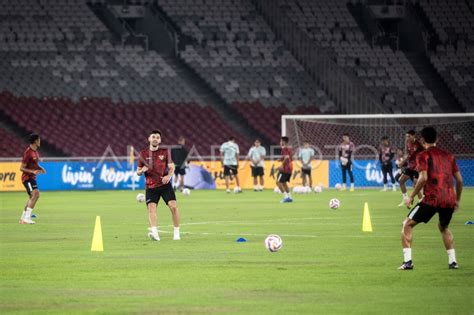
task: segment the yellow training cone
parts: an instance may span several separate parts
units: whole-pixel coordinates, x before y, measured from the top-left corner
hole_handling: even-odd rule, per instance
[[[102,236],[101,223],[100,216],[97,216],[96,219],[93,237],[91,249],[91,251],[103,251],[103,241]]]
[[[369,210],[368,204],[366,201],[364,205],[363,220],[362,231],[365,232],[372,232],[372,227]]]

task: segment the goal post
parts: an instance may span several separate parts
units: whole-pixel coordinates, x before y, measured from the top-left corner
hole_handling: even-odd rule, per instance
[[[474,186],[474,113],[450,113],[448,114],[392,114],[350,115],[281,115],[281,134],[288,137],[291,145],[296,152],[305,142],[309,142],[315,150],[317,159],[329,161],[329,184],[340,182],[341,173],[338,158],[337,146],[341,143],[343,134],[348,134],[355,147],[353,155],[354,175],[358,174],[364,178],[359,185],[366,186],[381,186],[381,171],[378,163],[378,149],[382,137],[388,137],[392,147],[404,150],[405,146],[405,135],[408,130],[414,130],[418,133],[424,126],[434,126],[438,133],[438,139],[437,146],[447,150],[455,155],[464,177],[465,185]],[[356,186],[358,185],[356,177]]]

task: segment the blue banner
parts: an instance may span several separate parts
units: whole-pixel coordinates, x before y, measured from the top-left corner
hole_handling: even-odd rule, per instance
[[[352,169],[353,171],[355,186],[358,187],[372,187],[383,186],[383,175],[381,169],[379,160],[354,160]],[[474,186],[474,160],[458,160],[457,163],[463,178],[464,186]],[[329,183],[330,187],[334,187],[335,184],[342,183],[342,175],[341,166],[339,160],[331,160],[329,163]],[[349,177],[347,173],[346,183],[349,187]],[[398,170],[394,167],[393,171],[394,177]],[[388,178],[388,182],[390,183],[390,178]]]
[[[42,162],[41,165],[46,169],[47,173],[43,175],[38,175],[37,180],[40,190],[103,190],[128,189],[132,189],[132,180],[135,180],[135,189],[144,189],[144,176],[140,177],[136,175],[136,171],[133,171],[127,162],[104,162],[100,163],[96,162]]]
[[[144,176],[137,176],[128,163],[124,161],[122,162],[42,162],[41,165],[47,170],[47,174],[37,175],[37,180],[40,190],[123,190],[132,188],[132,180],[135,180],[135,189],[144,189]],[[353,163],[353,170],[356,187],[375,187],[383,185],[383,178],[379,161],[369,160],[355,160]],[[190,164],[186,169],[185,186],[194,189],[216,189],[215,177],[203,166]],[[464,186],[474,186],[474,160],[465,159],[456,161],[463,176]],[[342,176],[340,162],[332,159],[329,163],[329,186],[333,188],[336,183],[342,183]],[[394,168],[394,176],[398,170]],[[349,178],[347,178],[347,184],[349,184]]]

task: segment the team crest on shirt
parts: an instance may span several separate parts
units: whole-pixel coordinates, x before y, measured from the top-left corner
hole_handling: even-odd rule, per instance
[[[158,156],[160,160],[164,160],[164,155],[160,155]]]

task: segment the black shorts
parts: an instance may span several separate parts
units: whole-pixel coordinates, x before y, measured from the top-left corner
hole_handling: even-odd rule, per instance
[[[302,176],[306,175],[311,176],[311,173],[312,169],[310,168],[302,168],[301,171]]]
[[[224,176],[237,175],[238,173],[238,169],[237,165],[224,165]]]
[[[415,170],[407,168],[406,167],[403,171],[402,169],[402,174],[406,175],[407,176],[413,181],[418,178],[418,172]]]
[[[424,203],[420,202],[414,207],[409,211],[408,218],[409,218],[419,223],[420,222],[428,223],[437,212],[439,216],[439,221],[442,226],[447,226],[450,222],[454,212],[454,208],[444,208],[434,207]]]
[[[165,185],[160,187],[152,188],[147,188],[146,191],[146,204],[153,203],[158,204],[158,203],[161,197],[164,201],[167,205],[170,200],[176,200],[176,198],[174,190],[171,184],[167,184]]]
[[[23,184],[25,187],[28,194],[29,195],[31,195],[32,191],[38,188],[36,180],[32,179],[29,179],[25,181],[24,180]]]
[[[287,173],[279,172],[277,179],[278,182],[281,183],[289,182],[291,177],[291,173]]]
[[[264,169],[263,167],[259,167],[251,166],[251,169],[252,177],[263,176],[264,176]]]
[[[176,176],[180,175],[184,176],[186,173],[186,168],[182,167],[184,168],[181,168],[177,166],[176,166],[174,171],[174,175]]]

